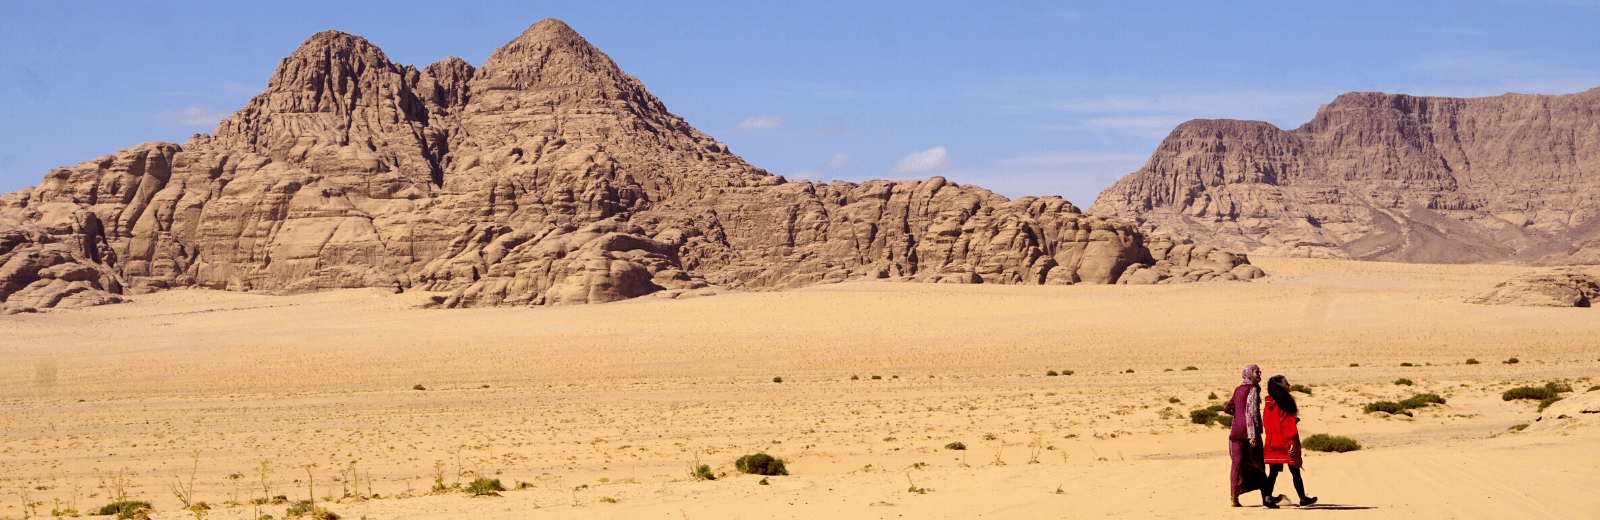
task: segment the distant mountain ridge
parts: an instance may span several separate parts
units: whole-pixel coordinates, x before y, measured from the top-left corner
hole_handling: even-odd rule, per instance
[[[1600,87],[1585,92],[1560,96],[1510,94],[1479,98],[1444,98],[1361,92],[1340,95],[1300,128],[1284,131],[1262,121],[1196,120],[1179,125],[1160,145],[1143,168],[1124,177],[1100,194],[1088,213],[1134,220],[1147,232],[1167,233],[1263,256],[1301,256],[1426,263],[1600,264]]]
[[[1058,196],[1011,199],[937,177],[923,181],[793,182],[749,165],[713,138],[693,128],[564,23],[547,18],[493,53],[481,68],[452,57],[422,68],[395,64],[365,39],[336,31],[318,32],[281,62],[265,90],[220,124],[212,135],[196,135],[185,144],[147,143],[78,165],[51,170],[38,186],[0,196],[0,299],[8,310],[111,303],[123,295],[186,287],[283,293],[362,287],[446,292],[437,303],[444,307],[600,303],[647,295],[687,297],[729,289],[779,289],[853,279],[891,279],[926,282],[1029,284],[1115,283],[1134,265],[1172,277],[1168,265],[1184,268],[1176,281],[1251,278],[1262,274],[1241,256],[1167,242],[1148,243],[1129,222],[1089,216]]]

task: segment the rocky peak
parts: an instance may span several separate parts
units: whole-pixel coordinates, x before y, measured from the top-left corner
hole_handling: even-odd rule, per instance
[[[636,89],[641,87],[636,80],[622,72],[610,58],[561,21],[553,19],[545,19],[531,26],[516,38],[493,52],[480,71],[477,88],[484,90],[527,90],[575,88]]]

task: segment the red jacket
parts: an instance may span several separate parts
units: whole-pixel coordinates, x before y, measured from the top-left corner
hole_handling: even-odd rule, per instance
[[[1278,463],[1287,463],[1299,468],[1303,466],[1301,442],[1297,426],[1298,418],[1281,410],[1270,396],[1263,396],[1262,418],[1264,434],[1264,462],[1269,464]]]

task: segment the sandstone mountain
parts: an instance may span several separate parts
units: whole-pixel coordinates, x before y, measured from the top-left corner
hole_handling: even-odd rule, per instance
[[[1089,213],[1136,220],[1144,231],[1163,232],[1258,255],[1324,257],[1426,263],[1469,263],[1600,264],[1600,90],[1560,96],[1511,94],[1467,99],[1362,93],[1342,94],[1301,128],[1284,131],[1262,121],[1194,120],[1176,127],[1142,169],[1126,176],[1098,197]]]
[[[0,196],[0,300],[13,308],[109,303],[125,295],[185,287],[284,293],[359,287],[446,292],[442,306],[600,303],[652,294],[677,298],[728,289],[781,289],[849,279],[894,279],[929,282],[1028,284],[1113,283],[1138,263],[1149,280],[1182,280],[1252,278],[1262,274],[1241,256],[1169,242],[1147,244],[1130,222],[1088,216],[1060,197],[1008,198],[936,177],[925,181],[793,182],[754,167],[671,113],[634,78],[563,23],[549,18],[534,25],[477,67],[453,57],[420,69],[396,64],[364,39],[332,30],[314,35],[280,63],[266,90],[207,135],[196,135],[185,144],[149,143],[47,174],[39,186]]]

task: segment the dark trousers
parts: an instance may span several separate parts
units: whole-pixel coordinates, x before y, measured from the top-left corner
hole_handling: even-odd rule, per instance
[[[1299,467],[1293,465],[1289,465],[1289,470],[1292,476],[1294,486],[1300,499],[1303,501],[1307,498],[1305,491],[1300,469]],[[1284,465],[1280,463],[1270,464],[1270,471],[1264,493],[1270,496],[1274,487],[1277,478]]]

